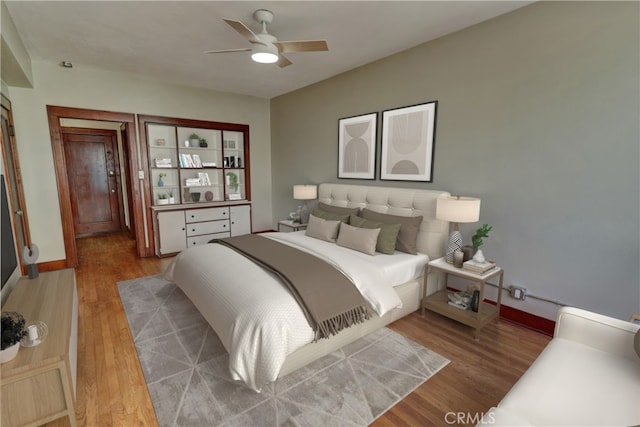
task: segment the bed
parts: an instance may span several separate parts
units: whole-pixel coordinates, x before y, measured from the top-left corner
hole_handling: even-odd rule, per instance
[[[397,251],[392,255],[377,253],[370,255],[326,241],[307,236],[308,232],[282,233],[265,233],[260,236],[316,255],[333,264],[351,278],[371,308],[371,318],[346,328],[328,338],[318,339],[297,302],[276,275],[224,245],[215,243],[189,248],[178,255],[167,270],[166,277],[174,282],[195,305],[217,334],[228,352],[231,377],[256,391],[271,382],[418,309],[422,295],[424,266],[428,261],[442,256],[446,245],[449,226],[447,222],[435,219],[436,200],[450,194],[440,191],[323,183],[318,188],[318,204],[340,208],[361,208],[369,212],[408,217],[422,216],[415,241],[416,255]],[[427,294],[434,293],[443,286],[439,276],[429,277]]]

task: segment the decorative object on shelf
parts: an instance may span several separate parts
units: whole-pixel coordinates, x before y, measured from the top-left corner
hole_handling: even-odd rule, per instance
[[[293,190],[293,198],[296,200],[303,200],[304,204],[301,209],[300,214],[300,224],[307,224],[309,219],[309,210],[307,204],[307,200],[313,200],[317,198],[317,185],[294,185]]]
[[[156,139],[156,145],[159,146],[165,146],[166,142],[167,141],[163,138],[160,138]]]
[[[470,305],[473,312],[478,312],[479,306],[479,296],[480,292],[476,288],[473,292]]]
[[[454,258],[453,262],[454,266],[458,268],[462,268],[464,260],[464,253],[460,250],[458,250],[454,252]]]
[[[380,175],[380,180],[395,180],[432,182],[433,156],[434,149],[436,113],[437,101],[432,101],[427,103],[413,106],[383,111],[382,116],[381,164]]]
[[[375,179],[376,138],[377,122],[377,112],[363,115],[339,119],[338,174],[338,178],[365,179]]]
[[[26,324],[27,335],[21,340],[21,345],[24,347],[34,347],[38,345],[44,341],[48,335],[48,327],[45,322],[37,320],[35,321],[31,321]]]
[[[475,273],[480,274],[484,274],[495,267],[497,266],[495,261],[486,261],[479,262],[472,259],[463,263],[463,269]]]
[[[200,147],[203,148],[207,148],[208,146],[207,140],[203,138],[204,139],[200,139],[199,144]]]
[[[158,187],[162,187],[164,186],[163,177],[166,177],[166,174],[162,173],[159,174],[158,184],[157,182]]]
[[[482,246],[483,242],[482,238],[488,237],[488,232],[492,230],[492,226],[488,226],[488,224],[484,224],[476,230],[476,234],[472,238],[472,245],[475,253],[473,257],[473,260],[479,263],[485,262],[485,258],[482,251],[478,247]]]
[[[158,194],[158,205],[165,205],[169,203],[168,197],[167,194],[163,193],[159,193],[161,194]]]
[[[205,200],[208,201],[213,201],[214,196],[212,191],[206,191],[205,194]]]
[[[463,258],[463,262],[468,260],[472,259],[474,253],[473,248],[471,245],[464,245],[462,249],[463,254],[464,254]]]
[[[472,298],[472,294],[468,292],[463,292],[459,291],[457,292],[448,292],[448,304],[454,307],[464,310],[468,309],[470,305]]]
[[[295,223],[300,223],[300,217],[298,211],[294,211],[289,213],[289,219]]]
[[[192,147],[199,147],[200,145],[200,138],[196,133],[192,133],[189,137],[189,146]]]
[[[16,357],[20,346],[20,341],[27,335],[27,331],[25,327],[25,319],[20,313],[14,312],[3,312],[1,315],[1,331],[0,354],[0,363],[8,362]]]
[[[445,256],[446,262],[453,263],[454,259],[454,252],[462,250],[463,244],[462,237],[458,227],[458,223],[471,223],[479,221],[480,199],[476,198],[456,196],[448,196],[437,199],[436,218],[441,220],[448,221],[453,223],[453,229],[450,235]]]
[[[198,202],[200,201],[201,193],[199,192],[195,192],[190,194],[191,200],[194,202]]]
[[[227,172],[226,174],[226,178],[227,184],[231,190],[231,191],[236,192],[237,192],[239,185],[238,177],[236,173],[231,172]]]
[[[168,204],[174,204],[175,202],[175,198],[173,192],[173,190],[169,190],[171,191],[168,191]]]
[[[185,202],[189,200],[190,200],[190,189],[187,187],[186,186],[183,190],[183,201]]]

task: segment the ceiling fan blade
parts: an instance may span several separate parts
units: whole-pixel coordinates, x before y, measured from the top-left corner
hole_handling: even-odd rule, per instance
[[[239,21],[230,19],[223,18],[224,21],[241,35],[247,39],[250,43],[265,45],[265,43],[260,40],[253,31],[246,26],[246,25]]]
[[[325,40],[310,40],[308,41],[280,41],[274,42],[280,52],[288,53],[289,52],[301,52],[324,51],[328,51],[328,47]]]
[[[292,64],[292,62],[282,54],[278,54],[279,58],[277,62],[277,65],[281,68],[283,68]]]
[[[206,51],[203,53],[221,53],[240,52],[251,51],[251,48],[241,48],[239,49],[230,49],[220,50]]]

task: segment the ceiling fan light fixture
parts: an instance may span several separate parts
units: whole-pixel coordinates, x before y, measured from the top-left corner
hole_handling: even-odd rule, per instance
[[[279,55],[268,52],[254,52],[251,56],[252,60],[259,63],[274,63],[278,61],[278,56]]]
[[[253,61],[260,63],[273,63],[277,62],[279,58],[278,53],[276,46],[272,44],[267,42],[268,43],[263,45],[259,44],[255,44],[252,50],[251,57]]]

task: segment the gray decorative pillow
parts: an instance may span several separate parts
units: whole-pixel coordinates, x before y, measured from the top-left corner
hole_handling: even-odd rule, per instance
[[[360,216],[369,220],[393,224],[397,223],[401,224],[400,230],[396,242],[396,250],[412,254],[417,254],[417,249],[416,245],[417,237],[423,217],[421,216],[414,216],[410,217],[386,214],[377,212],[367,209],[363,209]]]
[[[380,228],[380,232],[378,236],[376,247],[376,251],[386,254],[393,254],[395,251],[397,238],[402,224],[388,224],[381,222],[371,221],[351,214],[349,221],[350,224],[356,227],[372,229],[376,228]]]
[[[316,208],[324,211],[338,214],[349,215],[353,214],[358,215],[360,211],[359,207],[352,208],[335,206],[323,203],[324,202],[319,202],[316,207]]]
[[[336,242],[341,222],[322,219],[310,214],[309,220],[305,234],[307,236],[331,242]]]
[[[312,215],[316,216],[316,217],[328,220],[336,221],[340,221],[348,223],[349,219],[349,214],[342,214],[331,212],[325,211],[317,208],[313,210]]]
[[[369,255],[374,255],[376,250],[376,246],[378,235],[380,231],[380,228],[371,229],[367,228],[359,228],[346,224],[342,224],[340,228],[339,234],[336,242],[338,245],[359,251]]]
[[[636,353],[640,358],[640,330],[639,328],[634,337],[634,348]]]

